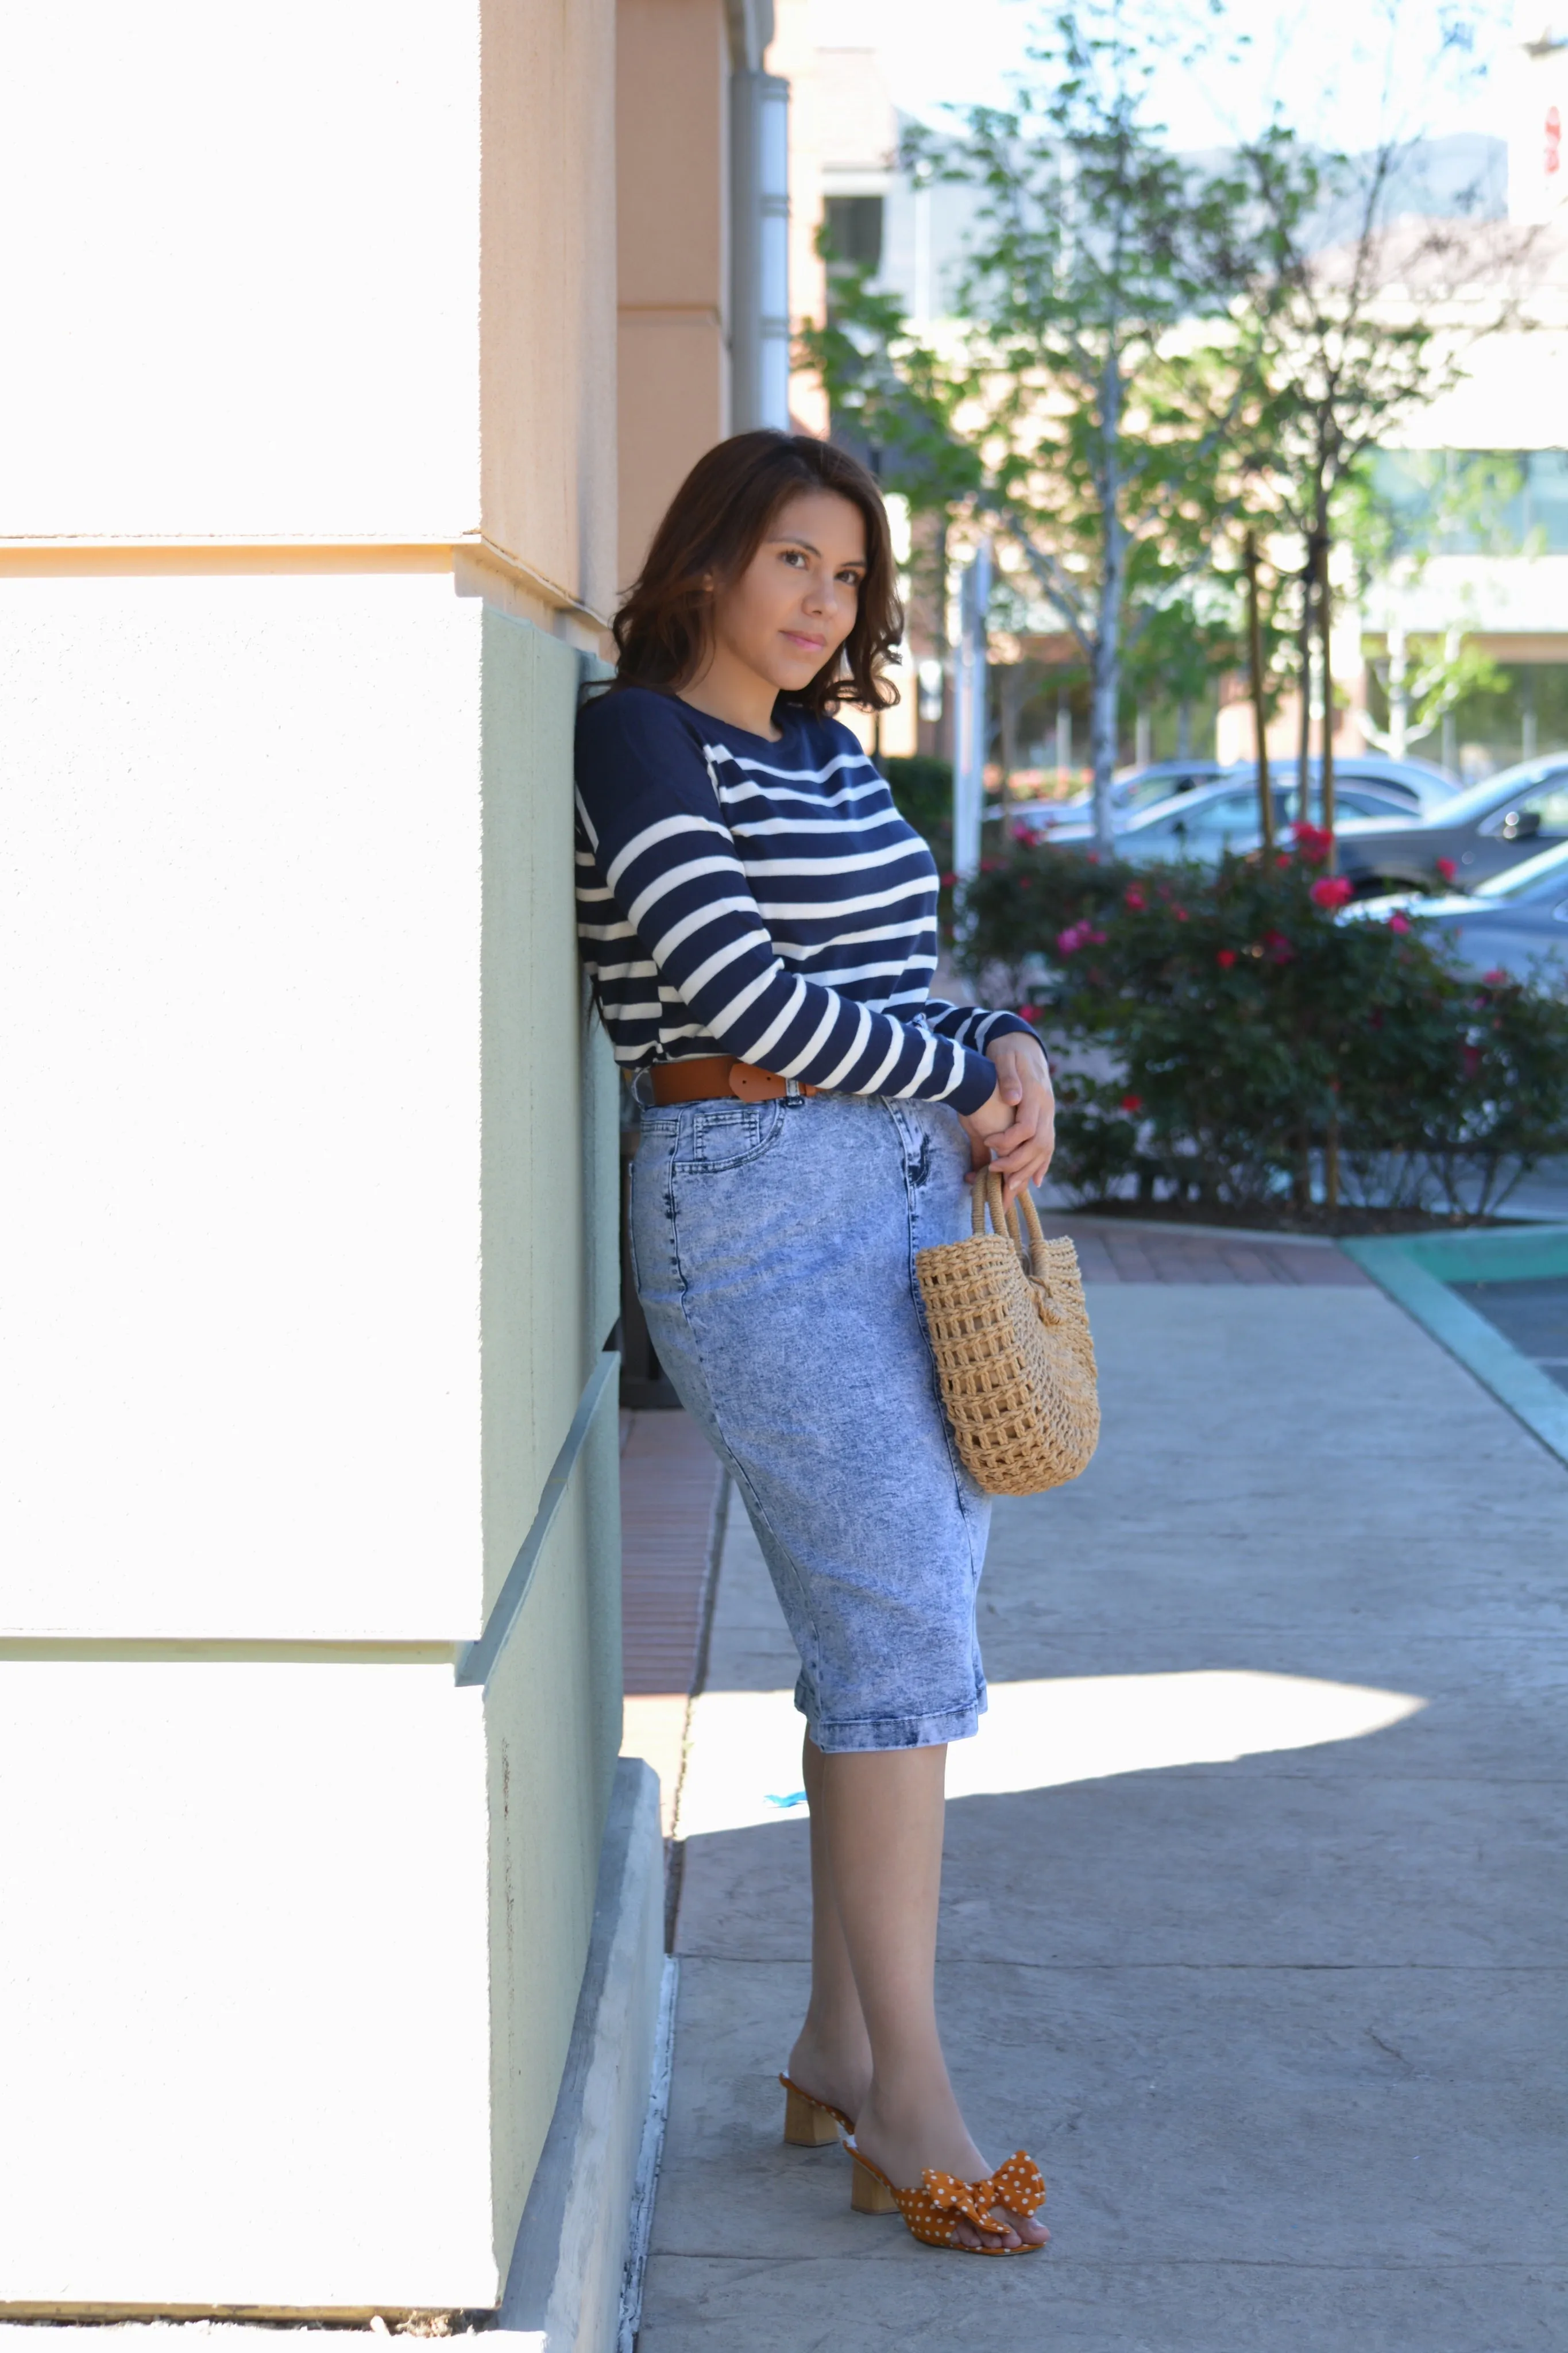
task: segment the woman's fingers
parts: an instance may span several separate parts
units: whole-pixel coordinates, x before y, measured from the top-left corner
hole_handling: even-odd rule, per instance
[[[1002,1135],[989,1139],[991,1165],[1003,1173],[1011,1173],[1030,1164],[1037,1159],[1047,1166],[1054,1148],[1054,1130],[1049,1126],[1041,1129],[1031,1126],[1026,1128],[1020,1124]]]

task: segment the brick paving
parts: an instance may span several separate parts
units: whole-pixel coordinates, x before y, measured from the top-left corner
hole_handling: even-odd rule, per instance
[[[1046,1215],[1047,1232],[1067,1232],[1074,1240],[1086,1283],[1271,1284],[1301,1287],[1363,1287],[1371,1279],[1331,1242],[1312,1238],[1287,1239],[1243,1230],[1201,1229],[1071,1215],[1052,1217]]]
[[[637,1410],[621,1416],[622,1588],[624,1685],[623,1753],[645,1757],[659,1776],[664,1831],[670,1833],[687,1736],[689,1706],[699,1663],[720,1477],[718,1462],[698,1427],[683,1410]]]

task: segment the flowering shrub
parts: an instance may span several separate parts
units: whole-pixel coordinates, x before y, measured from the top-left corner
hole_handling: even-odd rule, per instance
[[[1542,1155],[1568,1149],[1568,1002],[1495,971],[1476,982],[1398,912],[1384,922],[1337,920],[1350,886],[1324,871],[1331,845],[1318,828],[1300,827],[1292,849],[1269,865],[1258,858],[1226,860],[1217,873],[1187,868],[1145,872],[1022,841],[965,892],[966,961],[1036,1020],[1062,1067],[1058,1173],[1082,1198],[1098,1197],[1131,1175],[1145,1198],[1162,1186],[1213,1206],[1258,1207],[1289,1194],[1307,1209],[1316,1167],[1328,1166],[1331,1190],[1348,1202],[1484,1212]]]

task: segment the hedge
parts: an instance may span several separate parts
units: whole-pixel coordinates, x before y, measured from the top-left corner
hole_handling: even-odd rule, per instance
[[[1330,1212],[1343,1204],[1463,1216],[1492,1212],[1523,1175],[1549,1155],[1568,1150],[1568,1004],[1554,988],[1493,971],[1479,981],[1407,918],[1339,920],[1349,886],[1327,873],[1328,837],[1302,827],[1289,853],[1227,859],[1216,871],[1190,867],[1147,871],[1016,839],[967,886],[960,918],[962,962],[1037,1023],[1059,1066],[1060,1139],[1055,1174],[1080,1199],[1123,1191],[1130,1177],[1144,1200],[1168,1194],[1215,1208],[1249,1208],[1288,1201],[1310,1215],[1319,1171]]]

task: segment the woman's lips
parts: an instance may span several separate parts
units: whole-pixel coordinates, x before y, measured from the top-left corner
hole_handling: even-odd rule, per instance
[[[820,652],[824,650],[826,641],[821,638],[785,629],[784,634],[791,643],[804,652]]]

